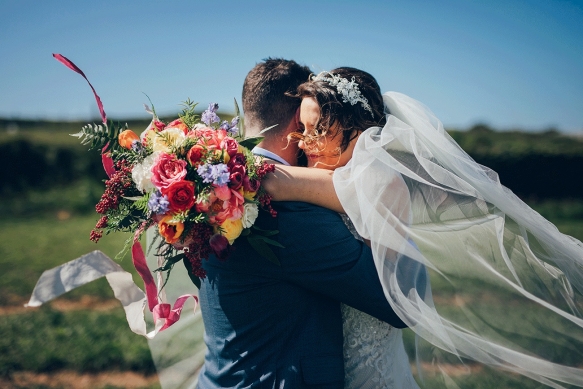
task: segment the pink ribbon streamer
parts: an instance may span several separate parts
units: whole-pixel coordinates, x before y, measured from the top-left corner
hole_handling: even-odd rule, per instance
[[[144,283],[149,310],[153,313],[154,320],[157,324],[159,320],[166,320],[160,330],[161,331],[166,329],[179,320],[180,314],[187,299],[191,297],[195,300],[194,311],[198,304],[198,298],[194,295],[184,295],[179,297],[172,308],[169,303],[160,303],[158,296],[158,289],[151,273],[147,265],[146,258],[138,238],[138,231],[136,231],[132,248],[132,259],[134,266]],[[73,62],[60,54],[53,54],[53,57],[70,69],[83,76],[91,88],[95,97],[98,108],[100,112],[103,123],[107,126],[107,118],[100,98],[82,70],[77,67]],[[110,178],[115,172],[114,163],[109,153],[102,153],[102,162],[105,170]]]
[[[94,88],[87,78],[82,70],[78,68],[75,64],[61,54],[53,54],[53,57],[60,62],[72,70],[83,76],[91,88],[95,97],[97,104],[98,108],[100,112],[103,123],[106,124],[107,122],[107,118],[100,98],[97,94]]]
[[[102,163],[105,171],[107,173],[108,177],[112,177],[115,173],[115,169],[113,161],[109,153],[102,153],[101,155],[102,159]]]

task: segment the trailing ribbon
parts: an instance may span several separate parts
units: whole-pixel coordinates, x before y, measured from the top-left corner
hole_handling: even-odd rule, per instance
[[[115,297],[122,303],[130,329],[135,333],[151,338],[159,332],[168,328],[178,321],[186,300],[191,297],[195,300],[194,311],[199,303],[196,295],[184,295],[177,298],[173,307],[168,303],[160,301],[160,293],[146,262],[146,258],[138,238],[139,230],[135,234],[132,249],[132,261],[144,283],[146,294],[133,282],[131,275],[100,251],[95,251],[57,267],[44,272],[39,279],[33,291],[30,301],[25,306],[32,307],[39,306],[75,288],[105,276],[114,292]],[[54,58],[72,70],[83,76],[93,91],[103,122],[107,127],[107,118],[100,98],[86,76],[75,64],[65,57],[59,54],[53,54]],[[155,326],[155,330],[147,334],[144,316],[144,307],[146,302],[153,315]],[[104,169],[110,178],[115,172],[113,160],[108,153],[102,153],[102,160]]]
[[[95,97],[98,108],[100,112],[103,123],[107,125],[107,118],[100,98],[97,94],[94,88],[85,75],[84,72],[80,69],[72,62],[67,58],[60,54],[53,54],[54,58],[69,68],[82,76],[87,82],[91,88]]]

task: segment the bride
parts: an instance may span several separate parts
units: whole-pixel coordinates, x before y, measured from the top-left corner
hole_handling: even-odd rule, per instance
[[[298,88],[297,96],[302,99],[300,117],[304,132],[295,136],[307,156],[308,168],[280,166],[264,185],[276,201],[295,200],[310,202],[346,214],[345,220],[357,239],[365,239],[371,245],[378,273],[386,296],[395,311],[416,334],[416,376],[423,387],[475,387],[494,381],[494,387],[533,387],[537,381],[554,388],[562,388],[564,384],[583,386],[583,302],[583,243],[565,235],[500,184],[496,173],[472,160],[446,133],[440,121],[424,105],[402,94],[391,92],[382,95],[374,78],[367,73],[351,68],[339,68],[318,75]],[[345,306],[344,319],[346,388],[416,388],[403,346],[401,331]]]
[[[362,130],[385,122],[382,96],[376,80],[368,73],[352,68],[340,68],[328,73],[322,73],[298,87],[297,96],[302,99],[299,116],[299,122],[304,134],[293,134],[299,141],[299,147],[304,151],[307,158],[307,166],[332,171],[345,165],[351,157],[357,140]],[[345,388],[418,388],[412,374],[402,340],[402,330],[346,305],[342,305],[343,322],[345,373]],[[302,189],[307,190],[308,196],[304,196],[301,192],[303,181],[282,181],[276,176],[268,180],[266,184],[269,192],[278,200],[285,196],[289,199],[321,203],[330,208],[330,199],[338,201],[333,193],[323,197],[308,191],[315,186],[308,185]],[[410,216],[410,210],[405,196],[394,196],[406,200],[400,204],[399,218],[406,223]],[[356,239],[363,240],[338,203],[335,209],[341,212],[344,220]],[[407,191],[403,184],[401,190]]]

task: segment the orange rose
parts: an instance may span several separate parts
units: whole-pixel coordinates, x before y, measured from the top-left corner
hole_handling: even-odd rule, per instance
[[[160,235],[165,239],[167,243],[172,244],[178,241],[181,235],[184,230],[184,225],[181,221],[174,220],[172,215],[167,215],[162,218],[158,223]]]
[[[118,142],[122,147],[127,149],[131,149],[134,141],[139,141],[140,140],[137,134],[136,134],[131,130],[128,129],[120,133],[118,137]]]

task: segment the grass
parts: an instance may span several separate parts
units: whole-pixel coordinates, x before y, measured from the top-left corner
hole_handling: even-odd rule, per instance
[[[105,313],[86,310],[79,310],[71,312],[61,312],[51,309],[48,305],[23,313],[0,316],[0,333],[5,334],[0,339],[0,375],[9,376],[17,371],[51,372],[63,369],[81,372],[98,372],[106,370],[133,371],[151,374],[155,371],[146,339],[133,334],[129,329],[122,308]]]
[[[9,377],[19,372],[48,373],[67,370],[81,372],[118,371],[134,371],[146,374],[152,373],[154,368],[146,340],[134,334],[129,330],[121,307],[104,311],[79,310],[62,312],[47,306],[34,310],[17,313],[0,315],[0,332],[4,335],[0,339],[0,376]],[[45,196],[29,192],[27,199],[39,198],[38,212],[23,212],[19,217],[0,219],[0,306],[11,306],[20,305],[28,299],[36,281],[43,271],[63,263],[98,248],[112,258],[121,250],[127,237],[121,234],[106,236],[96,245],[87,238],[97,219],[97,214],[76,213],[76,208],[57,207],[59,194],[67,198],[75,196],[79,188],[65,188],[65,191],[45,192]],[[548,202],[534,206],[539,212],[555,221],[559,230],[583,240],[583,221],[579,217],[580,203],[554,203]],[[456,376],[455,380],[477,389],[508,388],[533,388],[542,387],[530,381],[508,375],[496,378],[492,371],[480,370],[467,375]],[[63,295],[60,300],[78,300],[87,295],[94,296],[102,300],[110,300],[113,295],[106,281],[102,279]],[[483,305],[478,308],[482,315],[503,316],[508,320],[519,319],[529,314],[528,306],[516,307],[510,312]],[[557,356],[566,363],[580,364],[581,358],[579,351],[575,350],[572,354]],[[425,378],[429,388],[445,387],[440,378],[429,376]],[[134,274],[134,279],[140,284],[129,257],[119,261],[122,267]],[[411,331],[405,331],[406,347],[412,348],[413,337]],[[526,338],[519,341],[531,342],[536,340]],[[569,218],[569,214],[574,214],[576,218]]]
[[[130,236],[126,234],[106,235],[97,245],[89,240],[89,233],[97,220],[97,215],[70,216],[67,212],[61,211],[47,214],[40,218],[33,217],[0,221],[0,234],[2,238],[0,246],[0,271],[2,275],[0,279],[0,305],[12,305],[16,302],[20,303],[29,297],[36,282],[44,270],[57,266],[96,249],[100,250],[113,259],[122,249],[125,241]],[[77,299],[84,295],[90,295],[105,299],[112,298],[113,294],[105,280],[101,279],[96,281],[64,295],[66,299]],[[120,265],[126,270],[136,274],[129,256],[120,261]]]

